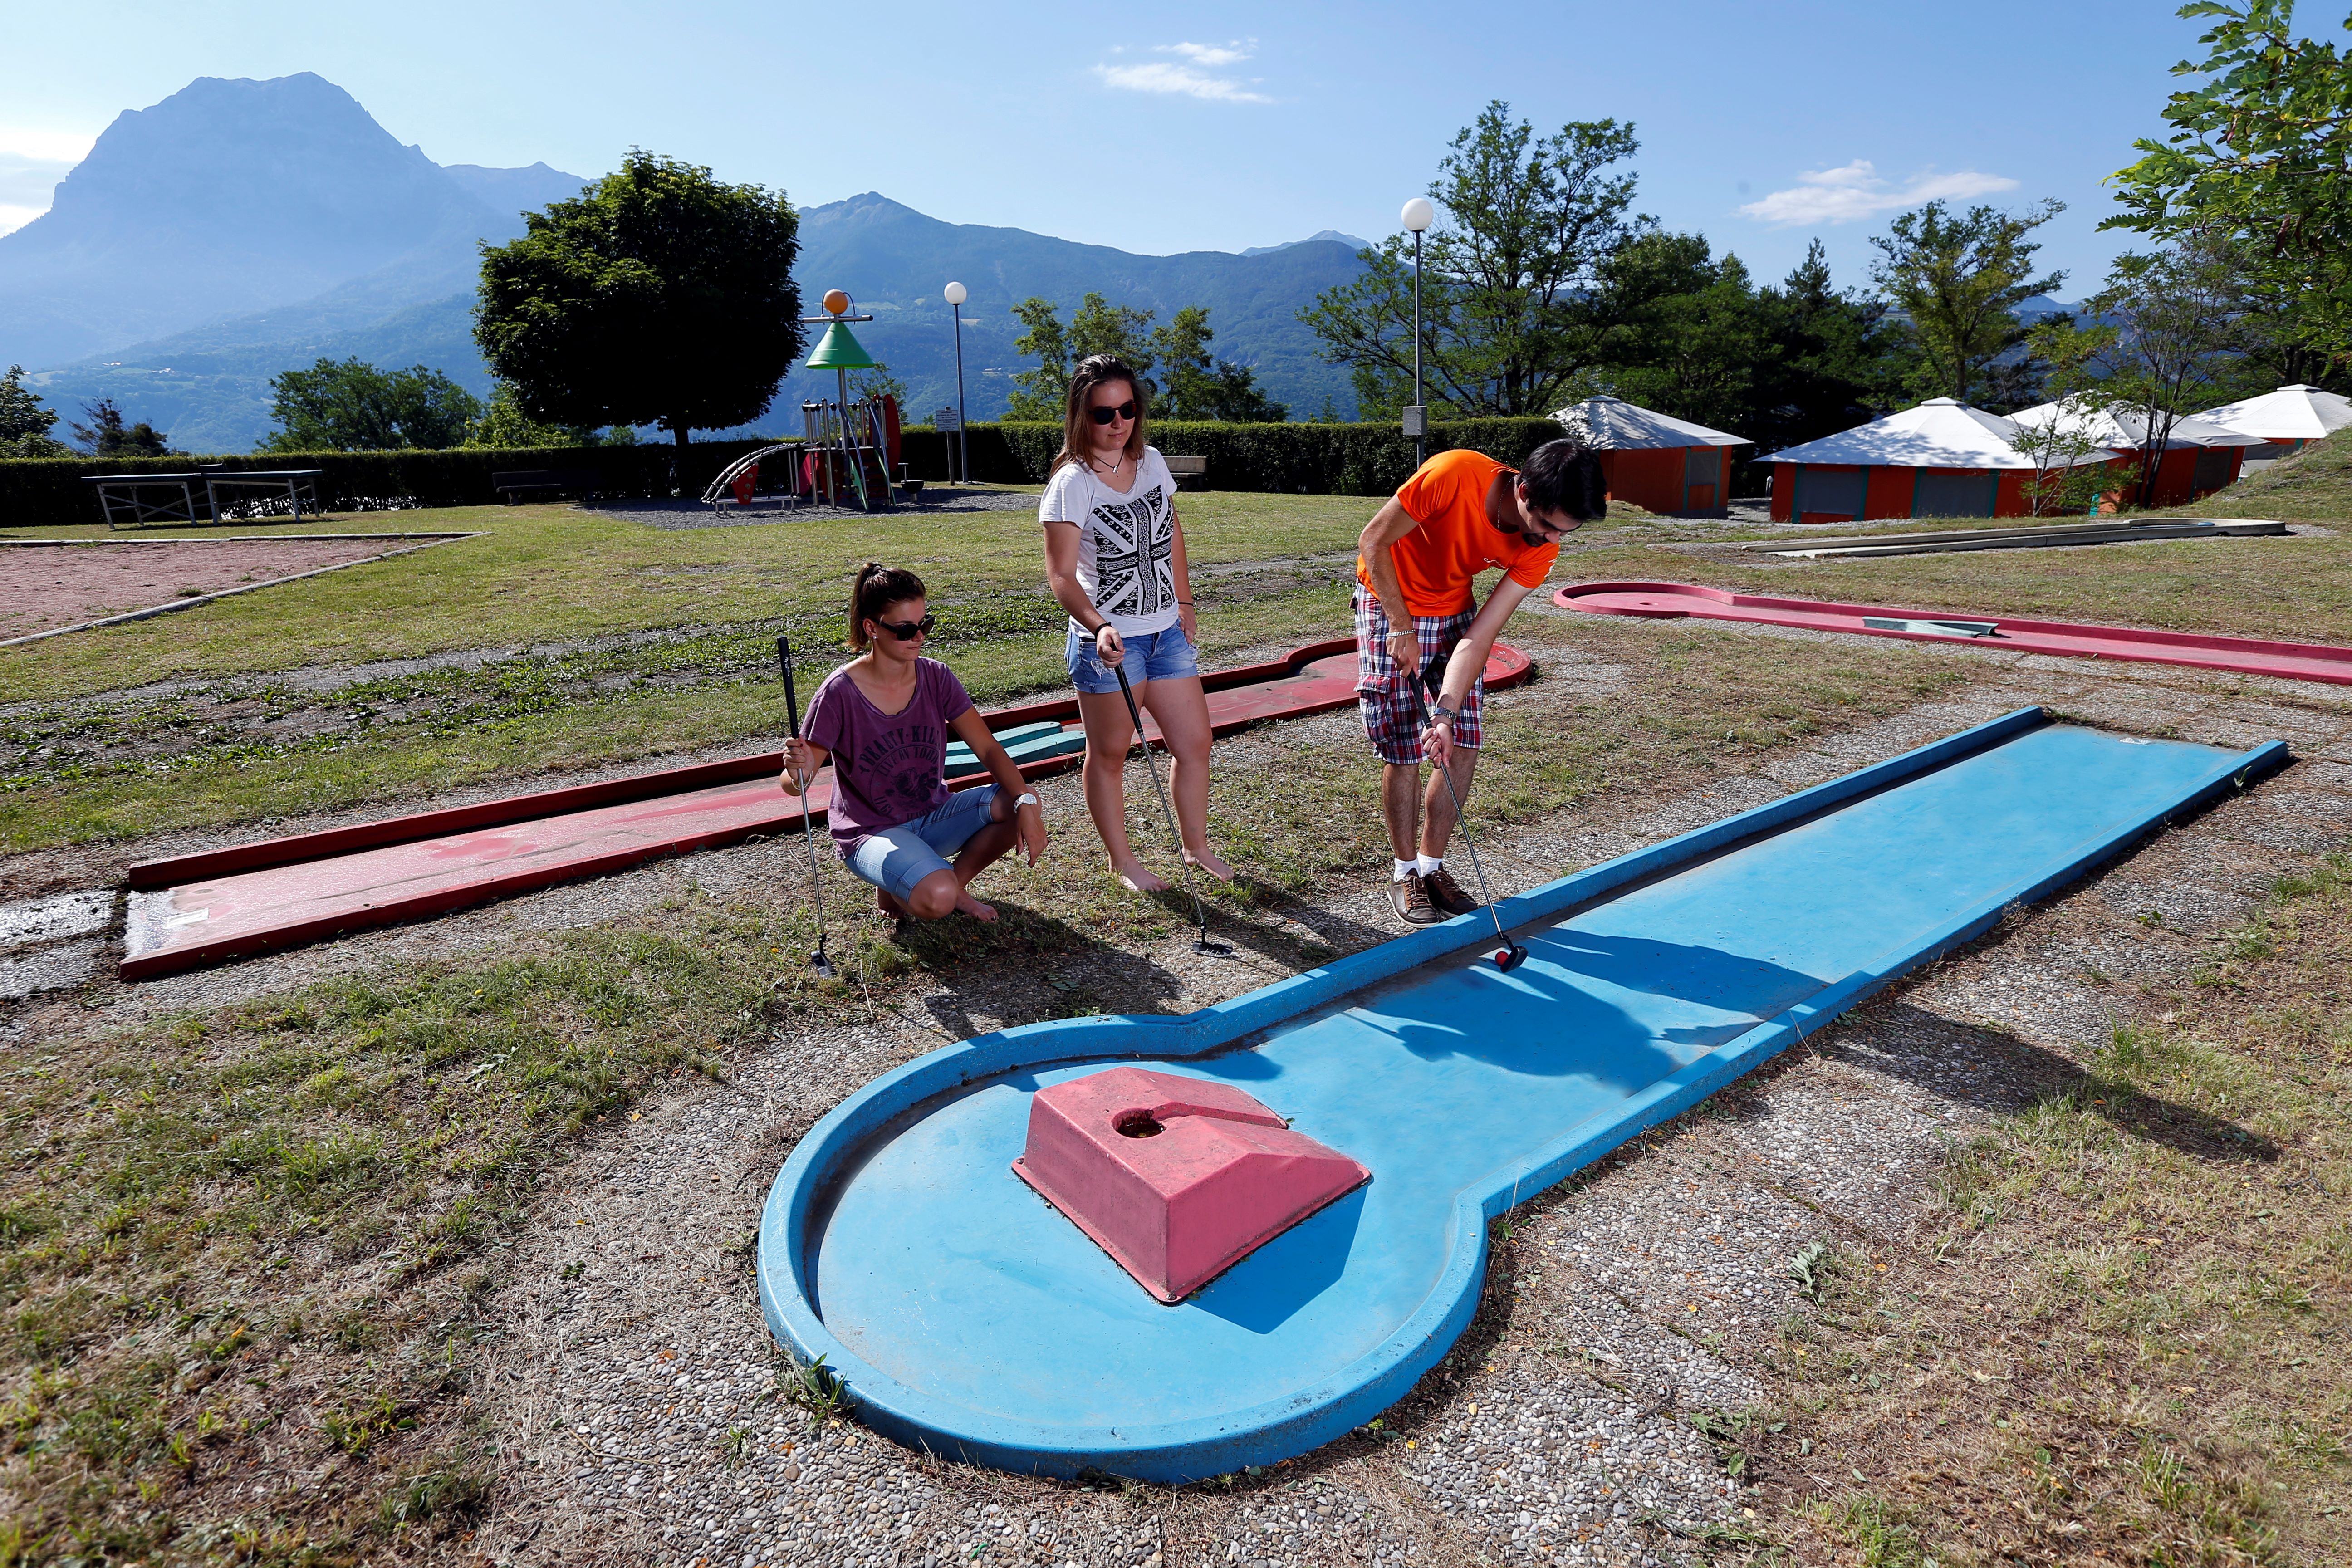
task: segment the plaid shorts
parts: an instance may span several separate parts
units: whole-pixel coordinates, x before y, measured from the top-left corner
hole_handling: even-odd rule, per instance
[[[1421,719],[1429,712],[1432,700],[1424,685],[1417,706],[1411,684],[1420,673],[1402,671],[1389,653],[1391,624],[1376,596],[1358,591],[1355,601],[1355,629],[1359,663],[1357,690],[1362,721],[1376,754],[1385,763],[1405,765],[1421,763]],[[1475,610],[1465,610],[1454,616],[1413,616],[1423,668],[1439,656],[1449,654],[1472,623]],[[1454,744],[1472,751],[1480,748],[1484,684],[1482,672],[1471,688],[1454,727]]]

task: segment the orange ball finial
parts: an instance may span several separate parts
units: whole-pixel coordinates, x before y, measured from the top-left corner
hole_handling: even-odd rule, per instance
[[[845,291],[836,289],[828,290],[823,297],[823,306],[827,313],[838,316],[845,313],[850,306],[850,300]]]

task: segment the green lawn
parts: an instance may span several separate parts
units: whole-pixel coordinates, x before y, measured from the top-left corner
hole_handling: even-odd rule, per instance
[[[919,513],[677,532],[560,505],[378,514],[405,529],[479,529],[483,536],[176,615],[0,651],[0,681],[19,704],[0,725],[0,851],[416,799],[457,786],[688,752],[776,734],[773,637],[790,632],[810,683],[836,660],[845,582],[864,559],[909,565],[927,575],[942,625],[935,647],[984,703],[1061,689],[1060,615],[1044,589],[1036,527],[1026,512]],[[1674,548],[1761,535],[1620,512],[1557,568],[1554,580],[1655,579],[1953,612],[2094,620],[2352,643],[2352,538],[2265,539],[1790,563]],[[1204,493],[1186,498],[1184,513],[1207,656],[1346,634],[1349,554],[1371,506],[1364,499]],[[2291,497],[2308,517],[2352,505],[2352,449],[2329,443],[2275,468],[2207,510],[2254,511]],[[486,665],[394,672],[324,693],[278,679],[308,668],[488,649],[501,656]],[[187,683],[158,694],[91,703],[87,698],[163,681]]]

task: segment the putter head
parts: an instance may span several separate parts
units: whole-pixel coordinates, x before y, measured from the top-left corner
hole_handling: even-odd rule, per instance
[[[837,977],[834,967],[821,948],[811,955],[811,964],[817,975],[823,978],[830,980]]]
[[[1525,962],[1528,955],[1528,950],[1515,942],[1507,942],[1505,947],[1494,952],[1491,956],[1499,972],[1507,973]]]
[[[1233,950],[1229,944],[1212,940],[1203,934],[1196,938],[1192,950],[1199,954],[1217,956],[1230,956]]]

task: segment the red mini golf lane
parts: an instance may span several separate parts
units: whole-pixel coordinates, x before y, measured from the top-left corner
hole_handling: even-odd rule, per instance
[[[2013,651],[2139,661],[2303,680],[2352,685],[2352,648],[2116,626],[1991,617],[1738,594],[1683,583],[1599,582],[1564,586],[1552,596],[1559,607],[1591,613],[1655,618],[1696,616],[1929,641],[1971,644]]]
[[[798,829],[801,804],[776,786],[782,753],[772,752],[140,864],[129,871],[131,894],[121,975],[146,978],[450,910],[564,881],[621,870],[651,858],[735,843],[757,834]],[[1345,638],[1311,644],[1279,659],[1205,675],[1213,732],[1223,736],[1261,721],[1301,717],[1354,703],[1355,644]],[[1075,697],[987,712],[992,730],[1053,720],[1076,730]],[[1525,653],[1498,645],[1484,672],[1489,689],[1518,684],[1533,668]],[[1076,767],[1082,752],[1024,762],[1024,776],[1034,777]],[[830,771],[821,773],[810,795],[813,817],[822,822],[830,796]],[[1146,715],[1146,733],[1156,745],[1160,734]]]

